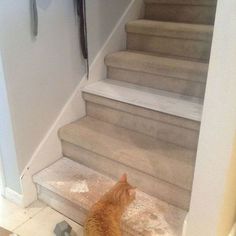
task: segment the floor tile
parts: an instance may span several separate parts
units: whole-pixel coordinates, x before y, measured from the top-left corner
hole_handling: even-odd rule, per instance
[[[13,203],[12,203],[1,197],[0,198],[0,226],[9,230],[12,231],[17,227],[21,225],[32,217],[40,211],[46,207],[46,205],[45,204],[38,201],[34,203],[29,207],[25,209],[22,208]]]
[[[60,222],[64,220],[65,220],[72,226],[73,230],[72,236],[81,236],[83,235],[83,231],[82,227],[70,220],[63,216],[59,213],[48,207],[47,207],[41,211],[35,216],[27,222],[18,228],[14,231],[15,233],[20,235],[21,236],[55,236],[53,232],[55,225]]]

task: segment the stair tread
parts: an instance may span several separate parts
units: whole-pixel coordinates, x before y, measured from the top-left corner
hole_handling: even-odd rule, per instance
[[[189,40],[210,41],[212,40],[213,30],[213,26],[211,25],[196,24],[184,23],[169,22],[163,21],[159,21],[143,19],[139,19],[137,20],[131,21],[126,24],[126,31],[129,33],[141,34],[165,37],[177,38]]]
[[[62,158],[52,165],[38,173],[33,178],[35,183],[53,192],[76,205],[81,210],[87,212],[93,203],[94,203],[108,190],[113,186],[115,182],[109,178],[95,171],[66,158]],[[150,196],[138,190],[137,193],[136,199],[127,210],[122,220],[122,227],[126,233],[133,235],[157,235],[158,232],[164,235],[173,236],[180,236],[185,217],[187,212],[166,203],[156,198]]]
[[[77,121],[62,127],[59,132],[59,136],[62,140],[98,154],[125,165],[148,174],[155,177],[180,187],[181,188],[187,190],[191,190],[196,152],[173,144],[156,139],[150,136],[120,127],[89,117],[85,117]]]
[[[173,57],[169,57],[162,55],[158,56],[138,51],[119,51],[114,53],[113,53],[106,56],[105,61],[106,65],[112,67],[140,72],[144,72],[146,73],[181,79],[185,80],[205,83],[206,81],[208,70],[208,63],[203,62],[186,60],[178,58]]]
[[[121,81],[108,79],[105,79],[89,85],[84,88],[83,91],[84,92],[95,95],[104,97],[118,101],[153,110],[180,117],[196,121],[200,121],[201,119],[203,99],[192,97],[173,93],[161,90],[149,88]]]
[[[170,4],[187,5],[196,5],[215,6],[217,2],[217,0],[145,0],[143,1],[147,4]]]

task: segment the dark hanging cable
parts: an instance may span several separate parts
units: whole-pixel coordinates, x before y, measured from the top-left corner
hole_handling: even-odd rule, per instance
[[[77,12],[80,22],[80,40],[81,48],[83,56],[86,61],[87,73],[87,78],[89,78],[89,66],[88,49],[87,31],[86,10],[86,5],[85,0],[77,0]]]
[[[31,20],[32,33],[34,37],[37,37],[38,35],[38,15],[37,4],[36,0],[31,0],[30,3],[31,12],[31,16],[32,22]]]

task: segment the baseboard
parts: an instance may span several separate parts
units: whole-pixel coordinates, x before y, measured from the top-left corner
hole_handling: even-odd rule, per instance
[[[1,149],[0,152],[0,196],[3,195],[1,196],[5,196],[5,177],[3,173],[4,173],[3,167],[1,153]]]
[[[20,206],[23,206],[23,195],[22,195],[7,187],[6,186],[4,193],[6,194],[4,194],[6,199]]]
[[[183,227],[182,236],[188,236],[186,234],[187,228],[188,216],[188,212],[185,218]]]
[[[236,223],[235,223],[232,228],[231,231],[228,236],[236,236]]]
[[[37,193],[36,188],[32,180],[32,176],[36,173],[50,165],[59,159],[62,154],[60,141],[57,135],[58,129],[64,125],[85,116],[85,103],[82,97],[81,89],[88,84],[106,77],[106,68],[104,64],[104,57],[108,54],[112,52],[125,49],[126,45],[126,41],[125,24],[129,21],[141,17],[143,13],[143,0],[132,0],[124,13],[119,20],[108,38],[90,66],[90,77],[88,81],[85,75],[61,111],[58,117],[53,124],[48,132],[35,151],[27,165],[24,169],[21,175],[21,184],[23,195],[23,205],[27,206],[37,199]]]
[[[35,186],[32,181],[32,176],[36,173],[50,165],[59,159],[62,155],[61,144],[57,134],[60,127],[61,127],[69,123],[85,116],[85,104],[82,98],[81,88],[86,84],[87,80],[86,76],[84,76],[79,84],[65,105],[61,111],[59,115],[42,141],[38,147],[35,151],[31,159],[27,165],[24,169],[21,176],[21,184],[23,195],[23,204],[25,207],[29,205],[37,199],[37,191]]]

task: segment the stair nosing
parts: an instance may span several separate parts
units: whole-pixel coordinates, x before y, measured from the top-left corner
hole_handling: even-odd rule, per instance
[[[182,81],[198,83],[206,85],[205,84],[207,83],[204,81],[192,80],[190,79],[182,78],[175,76],[161,74],[148,72],[140,70],[135,70],[134,68],[130,68],[126,67],[126,68],[121,66],[117,66],[114,64],[110,63],[110,65],[108,62],[107,66],[112,69],[116,69],[128,72],[130,71],[131,72],[138,72],[143,73],[154,76],[158,76],[164,78],[168,80],[169,79],[176,79]],[[106,79],[110,79],[109,77]],[[140,85],[138,86],[142,86],[144,85]],[[131,82],[126,82],[129,83]],[[188,96],[187,94],[186,96]]]
[[[206,79],[208,70],[209,63],[198,61],[191,61],[186,59],[182,59],[168,56],[147,54],[141,51],[120,51],[109,54],[105,57],[105,62],[106,66],[131,71],[141,72],[153,75],[166,77],[167,78],[182,79],[180,80],[191,81],[201,83],[206,83]],[[181,64],[184,65],[191,65],[191,69],[194,68],[192,73],[197,72],[196,67],[201,68],[201,72],[206,74],[204,76],[199,74],[194,76],[188,76],[169,74],[160,70],[157,66],[166,70],[167,66],[173,70],[177,68],[181,68]],[[122,56],[126,56],[126,61],[130,56],[132,58],[127,60],[130,62],[133,61],[133,57],[140,59],[136,62],[139,66],[138,67],[130,63],[118,63],[122,61]],[[141,66],[145,64],[149,69],[149,71]],[[183,70],[189,70],[187,66],[185,69],[183,65]],[[155,64],[155,70],[151,70],[152,68]],[[153,62],[148,66],[149,61]],[[180,65],[176,65],[177,62]]]
[[[119,81],[110,79],[105,79],[91,84],[82,89],[82,92],[95,95],[106,98],[140,107],[152,110],[171,115],[184,118],[195,121],[200,122],[201,120],[202,108],[203,100],[199,98],[192,97],[173,93],[162,90],[154,89],[150,88]],[[188,111],[184,111],[183,108],[181,112],[175,107],[179,103],[184,104],[188,107]],[[156,104],[155,100],[155,104],[147,103],[147,101],[154,99],[161,99],[166,101]],[[114,94],[114,91],[118,92],[117,91],[119,88],[119,92],[123,92],[123,95],[119,94]],[[109,85],[107,87],[107,91],[102,90],[105,85]],[[137,93],[139,99],[135,98],[133,92]],[[140,98],[142,95],[145,101],[143,103]],[[127,99],[128,95],[131,98]],[[113,89],[113,91],[109,90],[108,89]],[[192,109],[192,115],[190,112]],[[194,109],[191,107],[194,106]],[[166,108],[164,107],[166,104]]]
[[[139,20],[134,20],[127,23],[125,28],[127,33],[139,34],[152,36],[170,38],[186,40],[190,40],[207,42],[211,42],[212,41],[213,29],[213,25],[196,24],[177,22],[159,21],[155,20],[143,19],[137,19]]]
[[[205,0],[204,1],[200,1],[202,3],[199,3],[199,1],[191,1],[193,2],[189,3],[189,0],[188,1],[188,2],[175,1],[171,0],[173,1],[168,0],[170,1],[164,0],[144,0],[144,3],[147,4],[155,4],[172,5],[181,5],[198,6],[206,6],[215,7],[217,3],[217,1],[208,1],[207,4]]]

